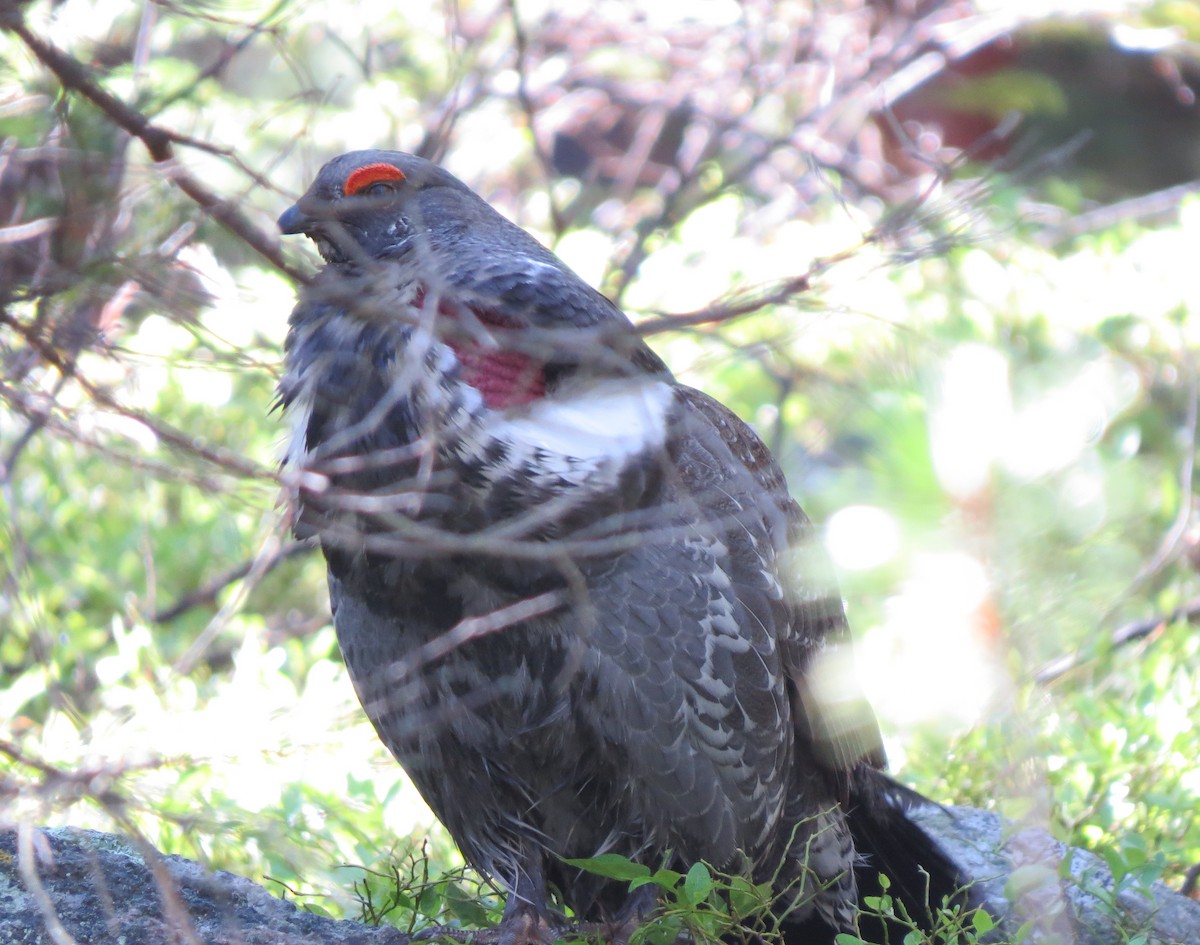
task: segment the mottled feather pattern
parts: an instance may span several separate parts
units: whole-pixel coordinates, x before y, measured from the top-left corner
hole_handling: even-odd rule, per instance
[[[580,917],[640,917],[647,900],[561,862],[602,852],[735,869],[748,860],[757,879],[779,876],[794,922],[818,915],[834,932],[854,929],[856,849],[848,824],[851,791],[883,757],[878,731],[863,698],[849,685],[845,702],[862,710],[851,725],[828,721],[814,680],[823,654],[846,644],[843,607],[810,523],[792,500],[779,467],[758,437],[723,405],[675,381],[617,308],[446,172],[408,154],[374,151],[336,157],[280,224],[314,237],[329,266],[303,293],[291,320],[281,398],[297,427],[288,462],[307,470],[301,527],[322,537],[339,642],[359,698],[378,731],[472,864],[510,891],[506,925],[527,914],[549,923],[548,883]],[[512,364],[536,364],[539,382],[510,401],[472,387],[456,353],[466,350],[473,370],[492,351],[513,352]],[[346,196],[345,183],[368,167],[371,196]]]
[[[384,631],[379,624],[398,598],[419,613],[418,600],[447,592],[437,562],[399,561],[330,547],[331,588],[345,655],[365,707],[428,798],[479,776],[472,766],[485,759],[489,794],[506,784],[495,806],[507,815],[485,831],[457,837],[497,874],[513,849],[544,845],[545,819],[571,824],[572,856],[587,856],[606,848],[631,854],[647,844],[726,866],[770,846],[783,814],[791,741],[778,736],[792,714],[777,637],[787,624],[786,604],[759,555],[784,542],[792,514],[785,506],[763,519],[759,473],[730,463],[722,431],[700,414],[674,415],[675,386],[627,379],[594,383],[508,417],[494,417],[456,383],[453,360],[437,345],[421,359],[421,371],[401,363],[414,329],[383,331],[375,323],[324,317],[293,346],[296,359],[321,351],[302,371],[332,395],[337,411],[315,411],[307,428],[309,452],[321,458],[339,430],[361,430],[351,443],[344,435],[336,456],[389,450],[423,439],[435,450],[426,509],[444,527],[473,529],[533,516],[522,537],[622,536],[636,520],[622,517],[622,508],[653,501],[655,514],[640,521],[637,546],[619,555],[581,553],[574,562],[590,591],[586,606],[464,646],[429,666],[402,672],[407,654],[470,614],[487,614],[538,588],[508,574],[535,572],[553,584],[552,569],[481,564],[453,580],[454,618],[425,625],[412,618]],[[588,448],[550,435],[536,441],[537,415],[570,410],[576,425],[593,405],[609,416],[614,402],[645,411],[640,426],[631,418],[609,439],[593,435]],[[562,685],[595,693],[588,716],[572,711],[565,691],[549,701],[526,655],[547,650],[577,664]],[[380,478],[394,488],[398,469],[369,467],[330,479],[339,489],[377,490]],[[609,768],[639,772],[614,799],[599,802],[593,787]],[[592,765],[557,771],[559,754],[574,757],[580,744],[594,744]],[[357,529],[386,530],[390,515],[358,516]],[[553,772],[545,784],[503,773],[513,770]],[[505,762],[519,739],[532,754],[519,765]],[[621,478],[627,467],[655,470],[639,474],[641,492]],[[600,829],[584,830],[578,825],[611,808]],[[407,479],[419,478],[420,457],[408,459]],[[527,807],[538,810],[525,821],[511,813]],[[545,746],[529,734],[547,726]],[[366,590],[367,585],[390,587],[390,596]],[[413,384],[398,396],[396,377]],[[447,751],[456,740],[471,750]]]

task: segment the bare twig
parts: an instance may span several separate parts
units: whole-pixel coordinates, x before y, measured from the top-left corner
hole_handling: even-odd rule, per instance
[[[172,668],[181,675],[189,674],[208,648],[241,607],[249,590],[280,560],[282,536],[287,527],[286,521],[279,519],[257,554],[250,563],[241,586],[220,608]]]
[[[638,323],[638,332],[644,336],[670,331],[710,324],[721,324],[756,313],[770,306],[787,302],[811,289],[812,278],[818,268],[815,264],[810,271],[737,301],[718,303],[690,313],[664,314]]]
[[[230,451],[211,448],[198,443],[195,437],[175,429],[144,411],[131,408],[119,403],[106,391],[93,384],[80,373],[74,363],[65,361],[56,349],[39,337],[21,322],[4,311],[0,311],[0,324],[8,325],[21,334],[24,339],[48,363],[62,374],[78,383],[93,401],[119,415],[142,424],[164,442],[182,451],[199,457],[226,470],[252,478],[279,479],[273,470],[254,463]]]
[[[41,837],[40,830],[22,819],[18,826],[18,869],[24,883],[40,910],[45,928],[55,945],[76,945],[76,941],[67,930],[59,918],[55,906],[41,881],[38,871],[39,854],[35,847],[35,841]]]
[[[1184,199],[1200,191],[1200,179],[1102,206],[1092,210],[1071,214],[1060,225],[1048,227],[1036,235],[1037,243],[1046,246],[1058,246],[1084,234],[1109,229],[1123,221],[1130,220],[1145,223],[1170,217],[1177,214]]]
[[[535,155],[542,168],[546,183],[546,192],[554,235],[556,240],[562,236],[566,228],[566,221],[550,184],[555,176],[553,165],[550,157],[543,148],[536,129],[536,117],[537,109],[528,89],[528,40],[520,19],[516,0],[506,0],[512,27],[515,56],[515,67],[518,81],[517,98],[525,117]]]
[[[235,205],[227,201],[202,183],[176,161],[174,144],[209,149],[204,144],[153,123],[144,115],[96,84],[78,61],[29,30],[16,12],[12,12],[1,22],[3,27],[14,33],[45,66],[52,71],[65,88],[88,99],[116,125],[142,142],[154,162],[162,166],[168,179],[215,220],[243,241],[279,270],[299,282],[307,282],[307,275],[287,262],[281,252],[277,235],[262,230]]]
[[[1191,624],[1200,623],[1200,599],[1194,599],[1164,615],[1157,615],[1128,623],[1118,628],[1109,635],[1109,645],[1115,649],[1146,638],[1175,623],[1184,622]],[[1043,684],[1055,681],[1085,663],[1085,656],[1076,652],[1061,657],[1043,666],[1034,676],[1035,681]]]
[[[156,612],[151,619],[156,623],[167,623],[175,620],[194,608],[212,604],[227,587],[249,575],[260,559],[256,556],[224,572],[198,588],[182,596],[171,605]],[[258,564],[258,573],[264,576],[284,561],[311,552],[314,546],[307,542],[295,541],[278,549]]]

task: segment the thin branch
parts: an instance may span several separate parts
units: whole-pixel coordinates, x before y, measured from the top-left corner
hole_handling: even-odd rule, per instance
[[[782,282],[757,294],[748,296],[741,301],[714,304],[690,313],[660,315],[652,319],[640,322],[637,327],[639,334],[646,336],[667,331],[674,331],[702,325],[727,322],[756,313],[767,307],[784,303],[810,290],[812,286],[812,275],[819,268],[815,265],[809,272]]]
[[[537,109],[528,89],[528,42],[517,8],[517,0],[507,0],[513,34],[517,80],[517,98],[526,120],[534,152],[546,178],[546,191],[555,241],[562,236],[566,228],[566,222],[551,185],[555,175],[552,161],[539,140],[535,125]]]
[[[60,920],[56,909],[39,876],[37,866],[39,855],[35,848],[35,837],[41,840],[41,830],[22,820],[18,825],[18,870],[27,889],[37,905],[47,932],[55,945],[77,945],[76,939],[70,934]]]
[[[218,596],[230,585],[248,576],[259,561],[258,555],[228,570],[196,589],[182,596],[172,604],[154,613],[150,620],[156,623],[167,623],[177,619],[190,610],[202,606],[213,604]],[[314,547],[310,542],[296,541],[277,550],[258,565],[260,575],[265,575],[284,561],[311,552]]]
[[[281,535],[287,528],[287,520],[280,518],[277,522],[256,557],[251,561],[242,584],[222,606],[175,664],[173,669],[181,675],[189,674],[208,648],[243,605],[249,591],[278,561],[281,556]]]
[[[399,682],[423,667],[440,659],[469,642],[558,610],[568,602],[568,595],[559,590],[552,590],[499,607],[483,615],[465,618],[445,632],[407,653],[404,658],[388,666],[388,677],[391,682]]]
[[[1115,649],[1142,640],[1175,623],[1184,622],[1191,624],[1200,623],[1200,598],[1194,599],[1164,615],[1157,615],[1128,623],[1114,630],[1109,637],[1109,645]],[[1052,682],[1072,671],[1086,661],[1085,655],[1075,652],[1061,657],[1043,666],[1034,676],[1035,681],[1044,684]]]
[[[1072,214],[1060,225],[1048,227],[1035,236],[1036,241],[1042,246],[1057,247],[1083,234],[1111,229],[1123,221],[1132,220],[1142,224],[1171,217],[1177,214],[1184,199],[1200,191],[1200,180],[1196,180],[1140,195],[1080,213]]]
[[[194,436],[175,429],[144,411],[134,409],[121,404],[106,391],[93,384],[80,374],[75,364],[64,360],[55,348],[39,337],[24,324],[4,311],[0,311],[0,323],[12,327],[48,363],[62,374],[77,382],[94,402],[126,418],[140,423],[166,443],[184,452],[200,457],[221,468],[252,478],[268,479],[278,481],[279,477],[273,470],[259,465],[229,451],[210,448],[199,444]]]
[[[279,270],[298,282],[307,283],[308,276],[288,263],[281,252],[278,237],[261,229],[237,207],[204,185],[175,160],[174,144],[210,150],[209,146],[153,123],[143,114],[125,103],[94,82],[83,65],[60,49],[31,32],[13,7],[4,12],[3,27],[15,34],[44,65],[53,72],[65,88],[89,100],[115,124],[143,143],[153,161],[163,167],[167,178],[211,217],[243,241]]]

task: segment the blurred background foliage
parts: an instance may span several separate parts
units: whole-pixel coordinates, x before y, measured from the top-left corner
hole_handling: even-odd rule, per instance
[[[1194,491],[1200,280],[1200,8],[1191,2],[1014,3],[859,0],[655,3],[468,0],[433,5],[305,0],[0,2],[0,508],[0,819],[140,830],[156,846],[261,879],[323,911],[355,914],[353,883],[427,845],[435,864],[453,865],[455,854],[357,710],[329,622],[322,561],[286,534],[276,462],[284,433],[271,405],[294,282],[282,266],[272,223],[328,157],[358,147],[400,147],[440,160],[655,331],[651,340],[683,379],[720,397],[756,426],[784,462],[794,492],[826,531],[859,642],[859,670],[879,709],[898,776],[939,800],[992,808],[1181,886],[1200,859],[1200,635],[1200,535]],[[170,161],[113,107],[114,100],[174,136]],[[308,249],[289,245],[287,258],[309,268]]]

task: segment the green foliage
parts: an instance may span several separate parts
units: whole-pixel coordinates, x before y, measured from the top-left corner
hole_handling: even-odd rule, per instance
[[[706,863],[695,863],[684,873],[664,866],[654,869],[616,854],[603,854],[593,858],[565,860],[568,864],[602,877],[627,884],[631,893],[647,886],[654,886],[659,906],[652,918],[635,931],[631,942],[652,945],[670,945],[682,935],[695,942],[714,943],[724,940],[752,940],[755,933],[762,934],[766,941],[778,935],[777,920],[769,911],[776,898],[770,881],[754,883],[744,876],[713,871]]]
[[[1036,220],[1089,208],[1081,182],[1062,176],[1041,187],[1058,207],[1032,206],[1025,184],[994,177],[983,199],[974,184],[939,181],[918,225],[863,240],[885,216],[876,196],[839,188],[848,175],[800,181],[808,155],[781,151],[755,175],[739,175],[745,141],[702,162],[695,189],[667,202],[653,187],[607,188],[545,177],[514,87],[512,35],[499,8],[466,3],[461,21],[379,0],[346,8],[333,0],[132,6],[26,3],[29,22],[86,63],[93,81],[212,150],[178,147],[181,163],[266,227],[329,155],[361,145],[418,147],[439,116],[454,115],[446,163],[614,292],[637,317],[697,310],[719,297],[811,272],[808,290],[751,316],[651,338],[684,381],[711,391],[756,425],[785,465],[793,490],[832,540],[840,512],[866,506],[893,526],[893,542],[852,532],[839,568],[861,662],[901,777],[940,799],[998,809],[1103,855],[1121,893],[1158,876],[1174,883],[1200,856],[1195,721],[1200,716],[1194,460],[1200,201],[1185,200],[1169,220],[1126,220],[1089,234],[1049,239]],[[273,564],[288,535],[276,466],[284,431],[270,408],[293,284],[191,200],[84,96],[65,93],[11,33],[0,36],[5,146],[35,155],[16,195],[0,190],[4,227],[60,217],[72,223],[50,242],[56,278],[34,292],[27,272],[4,302],[0,494],[0,736],[21,758],[0,757],[5,817],[141,829],[158,847],[274,882],[309,908],[407,927],[493,922],[498,905],[460,871],[457,856],[366,725],[336,655],[319,555],[301,552]],[[685,874],[598,856],[587,868],[626,883],[659,887],[665,906],[652,942],[687,928],[702,939],[763,910],[767,889],[698,865]],[[761,99],[738,133],[790,134],[807,81]],[[641,80],[664,74],[662,59],[611,46],[588,55],[591,66]],[[1052,88],[1007,76],[1006,100],[1056,107]],[[75,317],[95,318],[116,311],[98,342],[77,349],[66,336]],[[1198,34],[1194,5],[1162,3],[1145,18]],[[976,942],[989,919],[947,916],[947,941]],[[1114,643],[1113,630],[1148,619],[1152,632]],[[640,263],[621,255],[646,230]],[[45,347],[73,360],[71,372],[43,357]],[[546,76],[566,66],[547,52]],[[1066,672],[1038,675],[1064,657]]]
[[[692,942],[776,942],[781,940],[780,918],[796,908],[797,903],[785,903],[771,880],[755,883],[744,875],[716,871],[703,863],[696,863],[685,873],[663,867],[656,870],[613,853],[566,863],[618,882],[627,882],[631,892],[650,884],[656,888],[660,906],[653,917],[633,934],[632,942],[653,945],[670,945],[682,935]],[[977,945],[995,929],[994,919],[983,910],[944,905],[933,910],[937,920],[931,933],[923,932],[901,904],[891,896],[889,878],[881,876],[882,895],[865,897],[864,916],[882,919],[902,933],[904,945]],[[837,935],[837,945],[891,945],[886,941],[876,942],[846,933]],[[985,940],[994,945],[1008,945],[994,936]]]
[[[886,876],[880,876],[881,895],[865,897],[865,907],[859,920],[869,917],[885,921],[888,929],[897,929],[881,941],[873,942],[854,934],[840,933],[835,938],[836,945],[892,945],[892,934],[902,936],[897,940],[904,945],[1009,945],[1014,945],[1021,940],[1019,935],[1013,938],[999,935],[994,918],[984,909],[965,909],[959,906],[943,905],[931,910],[935,918],[932,929],[927,932],[918,926],[902,903],[889,893],[890,883]]]
[[[504,903],[474,874],[463,867],[431,877],[429,850],[426,842],[419,854],[411,851],[397,863],[390,862],[384,872],[361,868],[363,878],[354,882],[354,893],[360,904],[359,920],[371,925],[392,924],[411,934],[434,927],[477,928],[489,927],[500,921]]]

